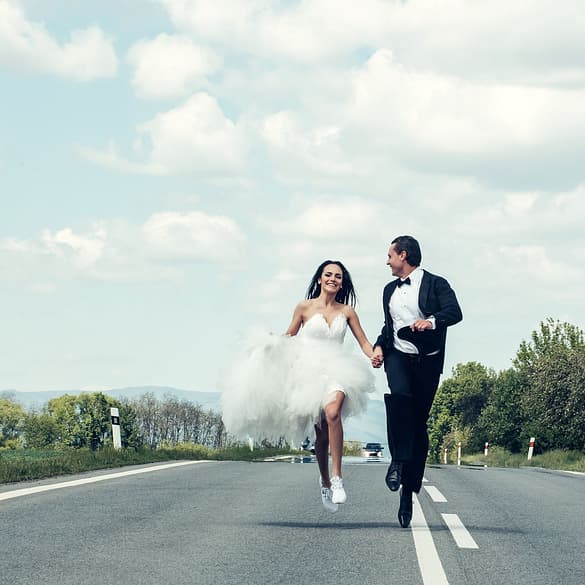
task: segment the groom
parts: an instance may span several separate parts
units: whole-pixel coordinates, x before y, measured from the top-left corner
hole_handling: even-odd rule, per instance
[[[372,365],[377,368],[384,364],[390,393],[384,395],[386,410],[389,449],[392,457],[385,481],[391,492],[401,488],[398,520],[403,528],[409,527],[412,516],[412,494],[420,492],[428,448],[427,421],[443,368],[447,327],[462,321],[462,313],[455,294],[446,280],[420,268],[421,254],[419,243],[412,236],[400,236],[393,240],[389,249],[387,263],[396,279],[386,285],[383,294],[383,305],[385,323],[375,344]]]

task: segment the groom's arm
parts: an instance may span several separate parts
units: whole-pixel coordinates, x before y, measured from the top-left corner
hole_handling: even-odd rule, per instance
[[[461,321],[463,317],[461,309],[456,297],[455,293],[449,284],[447,280],[441,277],[436,277],[433,289],[435,293],[438,309],[432,312],[435,319],[435,327],[447,327],[455,324]]]

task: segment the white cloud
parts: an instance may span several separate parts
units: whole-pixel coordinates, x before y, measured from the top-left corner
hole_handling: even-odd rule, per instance
[[[378,128],[377,141],[397,146],[406,139],[411,147],[465,158],[470,156],[503,154],[502,147],[508,150],[544,147],[567,139],[567,134],[573,139],[585,133],[585,91],[567,91],[516,86],[475,84],[458,78],[439,76],[410,70],[395,61],[390,50],[379,49],[355,76],[353,95],[348,113],[358,125],[362,123],[369,129]],[[392,135],[386,135],[385,129],[392,130]],[[557,115],[550,117],[550,111],[555,111]]]
[[[0,62],[10,67],[27,69],[71,78],[80,81],[89,81],[99,78],[113,77],[117,74],[118,62],[112,42],[99,27],[92,26],[85,29],[72,31],[68,42],[61,44],[46,30],[44,24],[29,21],[20,7],[5,0],[0,0]]]
[[[140,97],[151,99],[161,99],[183,97],[207,84],[206,77],[216,71],[221,66],[221,58],[208,48],[197,45],[189,39],[185,37],[161,34],[151,41],[144,40],[137,43],[128,51],[127,60],[134,69],[132,84]]]
[[[585,184],[581,184],[571,191],[555,193],[537,192],[507,193],[494,203],[487,206],[481,204],[465,217],[461,217],[456,226],[456,232],[467,235],[500,237],[507,236],[515,241],[520,237],[526,242],[528,237],[534,245],[550,234],[554,234],[562,240],[581,239],[583,224],[585,217]]]
[[[18,241],[11,239],[0,240],[0,257],[1,275],[4,280],[32,280],[31,290],[39,292],[52,292],[56,280],[80,275],[87,278],[108,281],[137,281],[174,280],[190,270],[190,264],[203,261],[227,265],[231,265],[239,261],[246,242],[245,234],[234,220],[225,216],[210,215],[202,212],[162,212],[151,215],[141,226],[120,220],[105,220],[93,223],[88,229],[78,230],[68,227],[53,231],[45,228],[38,239]]]
[[[358,3],[351,0],[296,0],[274,4],[263,0],[217,0],[212,3],[205,0],[162,0],[172,21],[179,30],[238,51],[271,59],[276,56],[306,63],[343,56],[365,48],[370,49],[390,45],[398,51],[400,61],[416,68],[481,78],[524,78],[535,82],[546,79],[563,84],[583,83],[585,79],[585,66],[578,57],[585,49],[582,20],[578,17],[582,8],[580,0],[565,0],[561,6],[553,0],[496,0],[486,3],[463,0],[411,0],[407,2],[380,0],[363,0]]]
[[[338,238],[349,240],[358,240],[380,229],[383,225],[384,221],[382,208],[376,203],[370,202],[364,198],[345,198],[321,197],[319,201],[313,202],[304,202],[301,209],[289,210],[289,216],[284,220],[263,220],[262,224],[274,233],[288,235],[293,234],[302,244],[306,239],[319,240],[333,240]]]
[[[506,86],[499,84],[480,84],[457,78],[410,70],[394,60],[391,50],[380,49],[355,73],[353,95],[348,101],[345,116],[348,121],[344,131],[352,140],[355,150],[387,155],[419,170],[485,176],[490,170],[496,179],[499,173],[509,179],[516,176],[516,180],[535,181],[546,171],[550,177],[555,175],[554,164],[560,165],[557,180],[574,181],[579,174],[579,146],[585,139],[585,90],[544,89],[522,86]]]
[[[476,265],[481,268],[482,273],[496,275],[486,286],[496,286],[502,291],[502,283],[507,281],[511,283],[505,287],[506,294],[512,294],[516,291],[528,291],[531,285],[546,285],[554,287],[562,280],[567,286],[578,283],[579,297],[583,286],[583,280],[582,275],[573,271],[569,257],[561,258],[556,257],[555,251],[541,245],[517,245],[495,246],[486,251],[476,260]]]
[[[283,111],[268,116],[262,121],[260,133],[269,147],[271,154],[279,169],[290,176],[294,176],[301,168],[302,173],[311,172],[317,175],[332,175],[336,176],[360,173],[356,165],[344,155],[339,142],[340,136],[340,128],[334,125],[311,127],[307,126],[300,115],[289,111]]]
[[[240,255],[241,246],[245,241],[245,237],[239,226],[230,218],[225,216],[213,216],[200,212],[179,213],[175,212],[161,212],[153,215],[142,227],[142,232],[146,241],[154,254],[165,258],[184,259],[197,259],[235,261]]]
[[[114,142],[104,151],[85,146],[79,148],[80,154],[92,162],[125,171],[164,175],[187,173],[215,175],[229,175],[242,171],[246,148],[244,127],[226,117],[215,99],[206,93],[201,92],[193,95],[180,106],[158,114],[152,119],[138,126],[134,149],[138,152],[146,151],[146,160],[132,161],[120,155]]]
[[[48,229],[43,232],[41,240],[48,252],[58,257],[62,257],[67,254],[71,254],[74,263],[78,268],[83,269],[91,268],[100,260],[104,253],[106,244],[107,231],[104,227],[98,226],[93,232],[87,235],[75,234],[71,228],[65,228],[52,234]]]

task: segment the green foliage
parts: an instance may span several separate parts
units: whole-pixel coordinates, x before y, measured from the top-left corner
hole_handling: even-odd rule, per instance
[[[566,350],[578,349],[585,350],[584,332],[579,328],[571,324],[548,318],[540,324],[538,330],[532,332],[530,342],[522,341],[513,362],[516,370],[522,375],[529,375],[537,366],[539,361],[551,353]]]
[[[20,449],[0,455],[0,484],[5,483],[44,478],[99,469],[119,467],[129,465],[153,463],[172,460],[228,460],[255,461],[278,455],[289,454],[289,449],[256,449],[252,451],[247,447],[235,447],[216,449],[210,449],[202,445],[186,444],[153,450],[147,448],[137,449],[116,449],[108,446],[93,452],[90,448],[70,448],[60,451],[40,451],[29,449]]]
[[[61,447],[88,448],[94,451],[111,443],[111,417],[110,410],[113,406],[119,409],[122,421],[120,430],[123,445],[136,448],[140,446],[141,442],[136,424],[136,416],[131,405],[119,401],[102,393],[82,393],[77,396],[66,395],[50,400],[48,404],[47,412],[53,418],[54,424],[50,431],[55,431],[54,446]]]
[[[475,451],[482,449],[484,441],[517,454],[527,447],[530,436],[536,436],[536,453],[548,449],[566,449],[585,450],[585,335],[577,326],[549,319],[541,322],[528,341],[521,342],[511,369],[496,373],[475,362],[460,364],[454,368],[452,376],[441,384],[429,419],[430,459],[440,461],[444,446],[452,452],[457,441],[461,440],[464,450]]]
[[[24,428],[25,443],[28,448],[41,449],[54,445],[58,436],[58,426],[56,420],[47,411],[39,414],[33,412],[28,414],[25,419]]]
[[[490,448],[487,458],[481,453],[466,454],[462,458],[462,463],[468,465],[486,465],[490,467],[536,467],[550,469],[585,472],[585,453],[581,451],[561,450],[551,450],[544,453],[533,456],[531,460],[527,460],[527,450],[523,453],[512,453],[505,449],[496,447]]]
[[[19,443],[19,436],[24,426],[25,412],[22,406],[9,398],[0,398],[0,448],[15,448]]]
[[[498,373],[494,381],[494,385],[487,402],[478,419],[476,427],[476,436],[482,437],[492,445],[497,445],[514,453],[519,452],[527,443],[526,435],[529,431],[525,427],[526,419],[522,405],[522,399],[526,389],[522,382],[522,378],[516,370],[508,369]]]
[[[558,347],[552,349],[535,363],[529,376],[530,387],[524,399],[524,409],[530,416],[528,429],[533,436],[538,437],[538,444],[541,449],[568,449],[585,450],[585,349],[577,348]]]
[[[469,362],[465,364],[459,364],[454,368],[452,377],[444,381],[438,390],[431,412],[429,420],[430,459],[439,461],[444,448],[453,449],[453,443],[461,441],[464,447],[476,449],[486,440],[475,431],[475,426],[485,405],[490,397],[496,376],[494,371],[489,369],[477,362]]]

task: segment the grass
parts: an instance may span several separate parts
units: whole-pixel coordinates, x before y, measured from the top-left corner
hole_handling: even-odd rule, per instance
[[[289,450],[264,448],[250,451],[248,447],[231,447],[223,449],[210,449],[204,446],[195,444],[182,444],[175,447],[168,447],[154,450],[148,449],[123,449],[117,450],[110,447],[94,451],[87,449],[71,449],[62,451],[23,449],[0,451],[0,484],[45,478],[88,471],[132,465],[152,463],[173,460],[227,460],[254,461],[277,455],[290,454]]]
[[[495,447],[490,449],[487,457],[482,453],[471,454],[462,456],[462,464],[469,465],[488,465],[488,467],[519,467],[524,466],[539,467],[549,469],[585,472],[585,452],[575,451],[552,450],[533,456],[531,460],[527,460],[527,453],[515,454],[505,450]]]

